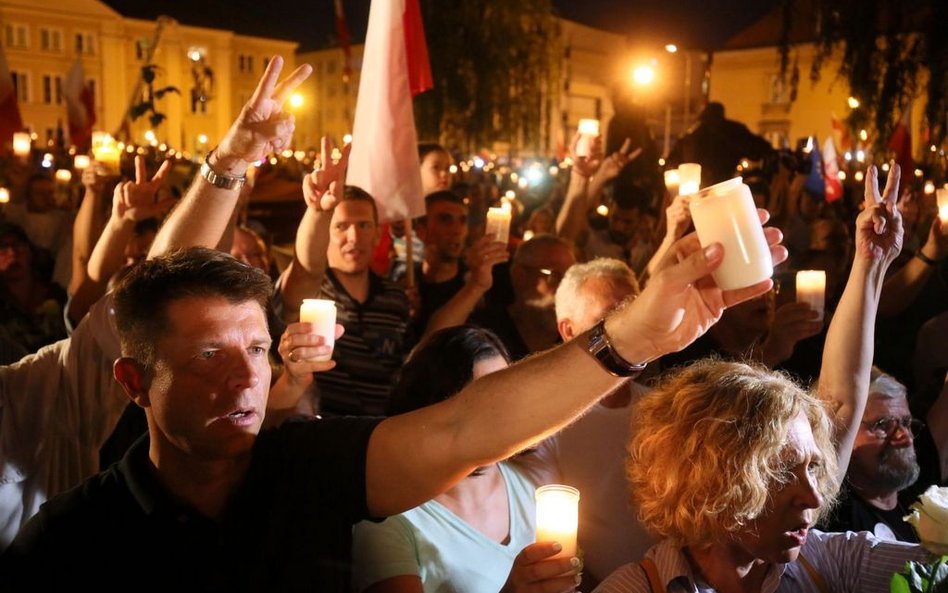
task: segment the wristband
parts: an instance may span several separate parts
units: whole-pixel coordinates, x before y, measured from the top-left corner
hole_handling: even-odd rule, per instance
[[[227,190],[235,190],[240,191],[247,179],[245,175],[237,177],[224,175],[216,173],[209,165],[209,160],[213,151],[205,158],[200,170],[200,175],[213,186]]]
[[[938,266],[940,262],[929,257],[922,252],[922,250],[918,250],[915,254],[917,258],[927,265],[932,266]]]
[[[636,375],[646,368],[647,363],[629,363],[616,352],[605,330],[605,320],[601,320],[593,329],[590,334],[586,349],[589,354],[594,357],[601,366],[612,375],[622,377],[628,377]]]

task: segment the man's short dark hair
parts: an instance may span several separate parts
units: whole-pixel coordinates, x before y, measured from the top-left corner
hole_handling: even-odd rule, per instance
[[[433,152],[441,152],[445,154],[450,156],[448,152],[442,145],[435,143],[420,143],[418,146],[419,158],[419,162],[424,161],[425,157],[429,154]]]
[[[425,198],[426,211],[434,204],[438,202],[448,202],[467,207],[464,200],[461,196],[454,192],[449,190],[440,190],[429,194]]]
[[[119,282],[113,295],[116,323],[121,343],[123,355],[134,358],[149,369],[156,361],[155,345],[168,328],[167,307],[174,301],[191,297],[222,297],[235,304],[253,301],[259,304],[264,314],[268,309],[273,287],[272,282],[263,272],[242,263],[223,252],[196,246],[139,263]]]
[[[344,189],[343,196],[341,201],[359,201],[369,203],[372,208],[374,222],[378,225],[379,219],[377,205],[373,197],[367,192],[358,186],[346,185]]]

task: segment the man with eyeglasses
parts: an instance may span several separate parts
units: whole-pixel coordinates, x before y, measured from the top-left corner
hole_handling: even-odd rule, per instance
[[[935,440],[938,436],[919,420],[912,417],[906,395],[906,387],[877,368],[873,366],[868,399],[862,422],[855,439],[852,455],[839,505],[827,522],[827,531],[868,531],[883,539],[911,542],[920,542],[912,526],[903,520],[909,507],[928,486],[941,483],[944,478]]]
[[[537,235],[519,246],[512,259],[509,272],[513,295],[513,302],[503,302],[499,299],[492,299],[489,292],[486,298],[487,304],[471,316],[470,322],[491,330],[499,336],[507,348],[512,360],[518,360],[532,353],[545,350],[560,342],[554,307],[555,292],[565,273],[576,261],[572,246],[564,240],[554,235]]]

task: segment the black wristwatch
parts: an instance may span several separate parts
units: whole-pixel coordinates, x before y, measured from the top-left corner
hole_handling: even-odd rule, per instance
[[[620,356],[613,347],[605,330],[605,321],[601,320],[591,331],[586,348],[587,352],[595,358],[604,369],[614,376],[629,377],[639,374],[646,368],[647,363],[630,363]]]

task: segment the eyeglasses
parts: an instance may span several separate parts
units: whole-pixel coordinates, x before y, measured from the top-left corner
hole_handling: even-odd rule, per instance
[[[865,421],[861,423],[876,437],[880,439],[888,438],[899,427],[911,433],[913,437],[917,437],[920,431],[924,426],[923,422],[908,415],[899,417],[893,416],[885,416],[871,422]]]
[[[553,269],[527,265],[523,265],[523,267],[539,275],[552,284],[559,284],[565,273]]]

